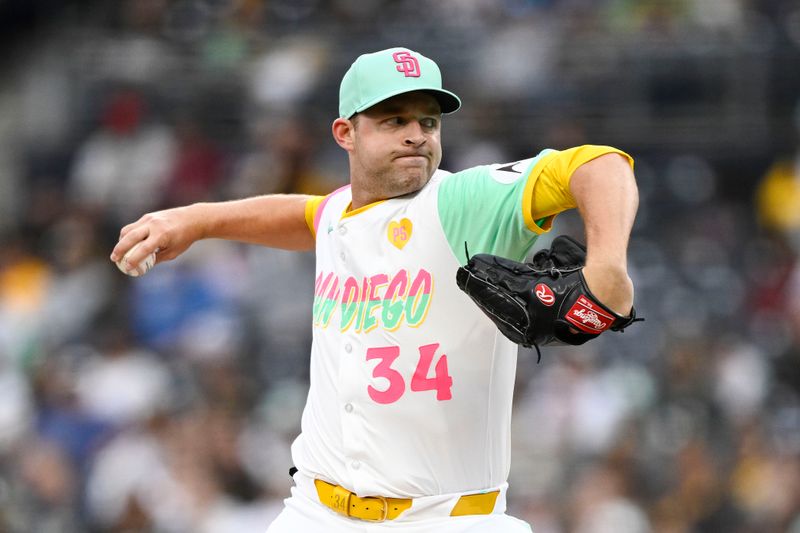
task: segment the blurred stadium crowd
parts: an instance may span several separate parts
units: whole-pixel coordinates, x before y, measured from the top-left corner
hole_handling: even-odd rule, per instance
[[[327,193],[347,181],[346,158],[330,138],[341,76],[357,54],[396,45],[412,47],[439,61],[447,83],[464,101],[464,110],[444,120],[444,168],[455,170],[482,163],[503,162],[581,143],[612,144],[634,154],[642,202],[629,253],[642,324],[579,349],[547,348],[541,364],[521,350],[515,409],[510,512],[531,522],[536,533],[800,533],[800,80],[800,3],[796,0],[121,0],[107,1],[7,0],[0,2],[0,330],[0,532],[262,532],[288,494],[289,443],[298,432],[306,386],[314,256],[211,241],[197,244],[182,258],[135,280],[121,275],[107,259],[120,228],[148,211],[187,203],[277,192]],[[575,213],[560,216],[553,233],[582,234]]]

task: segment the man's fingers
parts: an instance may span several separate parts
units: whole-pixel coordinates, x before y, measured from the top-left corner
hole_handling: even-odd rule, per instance
[[[160,212],[145,214],[137,221],[122,228],[118,242],[110,254],[111,261],[118,263],[124,258],[130,268],[134,268],[153,253],[157,254],[156,263],[173,259],[182,253],[192,242],[185,242],[185,236],[179,231],[182,223],[180,215],[184,208],[179,208]]]
[[[110,258],[112,262],[118,262],[133,246],[149,237],[149,230],[145,227],[140,227],[135,229],[129,229],[124,236],[122,236],[112,251]]]
[[[132,230],[138,225],[138,221],[133,223],[132,223],[125,226],[120,230],[120,239],[124,237]]]
[[[149,238],[134,245],[135,249],[131,252],[126,261],[130,267],[134,267],[138,265],[143,261],[151,254],[158,251],[159,249],[158,243],[156,239],[151,236]]]

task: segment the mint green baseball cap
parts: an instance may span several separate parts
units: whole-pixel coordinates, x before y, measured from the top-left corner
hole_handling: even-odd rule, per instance
[[[436,63],[423,55],[405,48],[392,48],[381,51],[362,55],[357,58],[343,77],[340,88],[339,113],[341,118],[347,118],[393,96],[414,91],[426,91],[438,100],[443,114],[453,113],[460,108],[461,102],[458,96],[451,92],[443,89],[441,73]]]

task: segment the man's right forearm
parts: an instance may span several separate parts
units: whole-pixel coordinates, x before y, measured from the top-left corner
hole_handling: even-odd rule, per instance
[[[185,208],[193,211],[193,215],[199,230],[198,238],[218,238],[291,250],[309,250],[314,246],[314,240],[305,220],[305,205],[310,196],[291,194],[261,196],[225,202],[194,204]]]
[[[115,262],[120,261],[128,251],[138,246],[125,260],[135,265],[155,251],[158,263],[171,260],[179,256],[195,242],[205,238],[218,238],[290,250],[311,250],[314,245],[314,239],[305,221],[305,207],[309,196],[299,195],[268,195],[220,203],[200,203],[146,214],[136,221],[122,228],[119,241],[112,251],[110,259]]]

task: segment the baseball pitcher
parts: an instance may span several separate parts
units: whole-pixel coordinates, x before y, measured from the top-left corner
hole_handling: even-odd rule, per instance
[[[157,250],[157,263],[173,259],[199,239],[213,237],[296,250],[315,248],[317,265],[313,305],[313,344],[310,357],[310,389],[302,420],[302,432],[292,445],[294,486],[282,512],[268,533],[400,531],[405,532],[530,531],[529,524],[505,514],[510,462],[510,424],[517,344],[588,341],[608,329],[621,329],[632,321],[633,287],[626,268],[626,248],[639,201],[629,155],[608,146],[581,146],[562,151],[546,149],[523,160],[481,166],[453,173],[440,170],[442,116],[456,111],[462,104],[456,95],[442,88],[440,69],[430,58],[401,47],[359,56],[341,80],[338,118],[331,124],[334,140],[349,156],[350,184],[323,197],[272,195],[214,204],[198,204],[149,214],[123,229],[110,258],[117,262],[135,245],[140,245],[126,260],[134,266]],[[541,234],[549,230],[557,213],[577,207],[586,227],[586,250],[576,243],[560,244],[531,264],[521,263]]]

